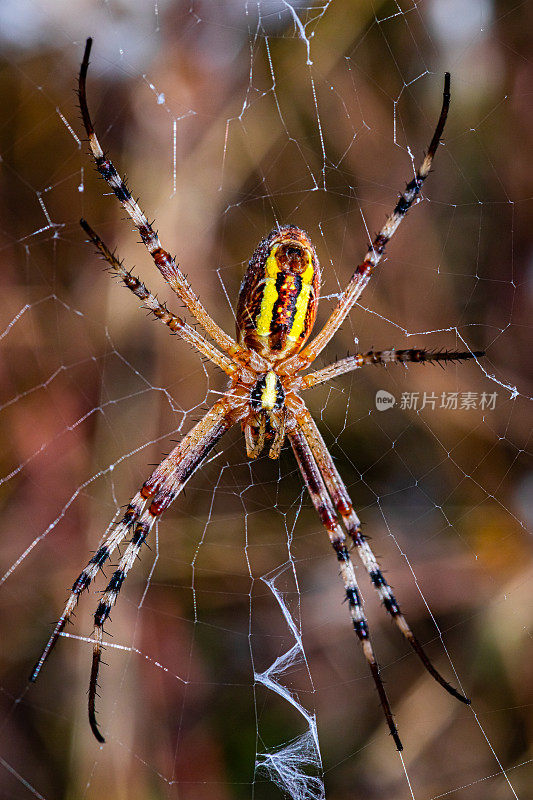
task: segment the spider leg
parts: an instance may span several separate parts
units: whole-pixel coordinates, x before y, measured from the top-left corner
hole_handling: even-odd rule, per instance
[[[72,587],[70,596],[62,613],[39,659],[36,663],[29,678],[30,682],[35,682],[41,669],[54,647],[77,605],[82,592],[87,589],[115,550],[121,543],[134,523],[140,516],[147,501],[142,489],[132,499],[129,503],[125,513],[120,522],[113,526],[112,532],[90,560],[77,578]]]
[[[108,184],[136,226],[147,249],[163,277],[175,292],[190,312],[219,347],[232,357],[244,357],[245,351],[236,342],[221,329],[208,313],[191,287],[187,279],[172,256],[162,247],[158,236],[139,205],[133,198],[129,190],[113,164],[106,156],[96,135],[87,104],[86,93],[86,80],[92,43],[92,39],[88,37],[79,74],[78,92],[81,114],[98,172]],[[257,356],[256,361],[262,363],[263,359]]]
[[[230,405],[228,401],[223,399],[217,402],[210,410],[189,432],[167,458],[163,460],[143,486],[144,495],[151,500],[136,522],[132,537],[98,604],[94,617],[94,641],[88,700],[88,711],[91,730],[99,742],[105,741],[99,730],[96,720],[95,703],[102,649],[103,627],[117,601],[121,587],[156,521],[176,498],[207,455],[230,427],[236,422],[244,407],[243,403]]]
[[[393,717],[391,707],[383,683],[370,639],[368,624],[363,610],[352,561],[346,545],[346,537],[340,525],[329,494],[314,456],[304,435],[292,415],[287,420],[288,435],[297,462],[314,506],[327,533],[337,557],[353,626],[361,645],[375,683],[388,726],[398,751],[403,749]]]
[[[244,405],[240,400],[229,401],[222,399],[215,404],[158,466],[129,504],[123,517],[74,582],[67,604],[30,676],[32,683],[36,680],[43,665],[53,649],[78,602],[81,593],[89,587],[101,568],[132,529],[132,538],[100,601],[95,617],[96,633],[94,651],[101,652],[101,629],[110,612],[125,576],[156,519],[162,514],[181,490],[207,454],[234,422],[238,421]],[[94,721],[94,698],[100,658],[93,655],[93,669],[91,673],[91,690],[89,694],[89,710],[92,729],[96,736],[97,727]]]
[[[393,363],[400,363],[451,362],[481,357],[485,355],[484,351],[461,352],[445,350],[435,351],[423,349],[414,349],[370,351],[365,354],[358,354],[345,358],[307,375],[302,378],[302,389],[314,387],[346,373],[353,371],[367,364],[380,364],[387,365]]]
[[[465,704],[470,704],[470,700],[444,679],[432,664],[419,641],[416,639],[402,613],[400,607],[389,586],[369,545],[361,531],[361,524],[354,509],[346,488],[322,437],[309,411],[306,409],[297,419],[307,443],[317,463],[335,507],[339,514],[369,576],[384,606],[431,676],[450,694]]]
[[[183,339],[220,368],[230,376],[236,371],[237,365],[226,356],[221,353],[192,327],[179,317],[167,310],[147,288],[143,283],[124,267],[122,262],[110,251],[101,239],[85,220],[81,219],[80,224],[92,242],[110,265],[112,269],[121,279],[127,288],[143,301],[144,305],[158,319],[170,328],[173,333],[177,333]]]
[[[392,237],[409,209],[419,194],[423,184],[430,171],[435,153],[446,122],[450,101],[450,73],[445,73],[444,81],[443,102],[439,119],[427,153],[414,177],[407,185],[391,215],[390,215],[370,246],[362,263],[358,265],[346,288],[342,293],[335,308],[321,330],[300,353],[287,360],[286,365],[290,371],[297,371],[312,362],[332,338],[363,291],[370,279],[372,273],[382,257],[386,245]]]

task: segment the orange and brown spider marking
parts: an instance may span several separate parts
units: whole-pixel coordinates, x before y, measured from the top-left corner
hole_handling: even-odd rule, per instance
[[[284,359],[299,351],[308,338],[315,321],[320,289],[320,266],[313,245],[305,232],[294,226],[287,225],[273,231],[258,245],[251,259],[241,286],[237,308],[237,336],[240,345],[255,351],[272,361]]]

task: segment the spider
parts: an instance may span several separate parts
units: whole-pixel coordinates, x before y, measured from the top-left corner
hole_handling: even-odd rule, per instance
[[[253,254],[241,285],[236,314],[236,339],[226,334],[210,316],[172,256],[161,245],[159,237],[99,143],[90,117],[86,97],[86,83],[92,39],[88,38],[80,69],[78,94],[83,122],[97,169],[129,215],[162,276],[214,344],[161,304],[142,282],[128,271],[83,218],[79,223],[114,273],[142,302],[151,313],[225,373],[230,381],[224,394],[157,467],[128,504],[126,511],[74,582],[67,604],[29,678],[34,682],[84,593],[121,543],[129,536],[127,545],[98,604],[94,618],[93,650],[88,699],[90,729],[99,742],[105,742],[97,724],[95,705],[105,626],[123,583],[155,523],[176,498],[207,455],[233,425],[241,424],[248,457],[255,460],[266,447],[269,457],[277,460],[285,440],[289,441],[309,495],[335,553],[353,627],[371,671],[388,727],[399,752],[403,749],[373,649],[348,544],[352,543],[384,607],[432,677],[449,693],[467,705],[471,701],[449,684],[434,667],[407,623],[371,549],[346,488],[318,428],[301,396],[303,391],[369,364],[444,362],[481,357],[484,352],[432,351],[421,349],[372,351],[353,355],[318,370],[303,375],[332,338],[363,291],[396,229],[418,196],[431,167],[447,117],[450,100],[450,74],[445,73],[442,109],[427,154],[368,250],[321,330],[308,342],[316,317],[322,275],[315,249],[305,231],[293,225],[279,226],[261,241]]]

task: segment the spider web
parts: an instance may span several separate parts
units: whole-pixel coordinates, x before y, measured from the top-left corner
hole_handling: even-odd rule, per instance
[[[50,4],[2,3],[3,91],[1,215],[3,283],[0,335],[3,350],[0,413],[2,429],[2,735],[1,797],[330,798],[527,798],[531,780],[531,563],[528,524],[532,516],[528,413],[530,402],[526,307],[531,265],[530,61],[531,10],[489,0],[404,2],[270,2]],[[105,275],[77,225],[82,215],[171,309],[181,313],[104,184],[96,179],[81,133],[73,88],[85,37],[95,37],[88,91],[99,137],[132,187],[216,320],[233,333],[233,305],[248,258],[259,240],[278,223],[293,222],[309,232],[323,265],[322,321],[428,145],[440,107],[443,71],[452,72],[452,110],[422,202],[412,210],[389,246],[387,257],[320,363],[374,347],[486,349],[484,360],[450,367],[367,368],[309,392],[307,398],[385,571],[412,627],[440,671],[473,698],[470,709],[455,702],[430,679],[381,609],[362,568],[357,570],[374,644],[405,748],[396,754],[345,606],[335,560],[287,447],[277,464],[264,457],[249,464],[240,432],[230,431],[164,517],[123,588],[109,626],[98,709],[107,744],[99,748],[87,725],[86,698],[90,666],[92,615],[105,580],[101,575],[31,690],[25,681],[79,571],[155,464],[225,390],[218,372],[140,312],[135,299]],[[377,396],[395,403],[380,411]]]

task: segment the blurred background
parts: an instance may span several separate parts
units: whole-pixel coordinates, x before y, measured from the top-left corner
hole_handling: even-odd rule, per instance
[[[528,455],[531,393],[529,310],[532,286],[533,6],[496,0],[266,2],[4,1],[0,7],[2,120],[0,124],[1,344],[1,715],[0,794],[2,798],[275,798],[284,792],[255,767],[257,753],[274,752],[308,731],[308,722],[295,707],[255,679],[295,644],[284,609],[302,636],[303,650],[278,679],[316,721],[322,764],[311,747],[307,772],[323,779],[329,800],[384,798],[528,798],[532,781],[531,523],[533,480]],[[451,114],[421,203],[410,212],[366,292],[320,361],[375,347],[485,349],[486,359],[446,367],[368,368],[308,393],[308,400],[406,616],[436,666],[474,700],[469,710],[431,680],[376,600],[363,569],[357,568],[374,642],[405,750],[401,761],[388,734],[372,680],[351,628],[334,557],[286,447],[278,464],[264,458],[248,464],[240,431],[231,431],[165,516],[124,586],[113,616],[100,682],[99,721],[108,742],[100,748],[88,727],[86,706],[91,654],[92,615],[105,580],[101,575],[34,686],[25,681],[65,603],[69,588],[115,518],[153,467],[224,389],[225,379],[138,307],[138,301],[107,275],[78,225],[82,215],[171,309],[183,313],[88,158],[74,93],[86,36],[95,37],[87,93],[99,137],[217,322],[234,332],[233,304],[249,258],[259,240],[278,223],[291,222],[309,231],[323,266],[322,321],[427,147],[441,106],[443,71],[452,72]],[[397,398],[393,409],[377,411],[374,396],[382,389]],[[458,392],[458,408],[445,405]]]

